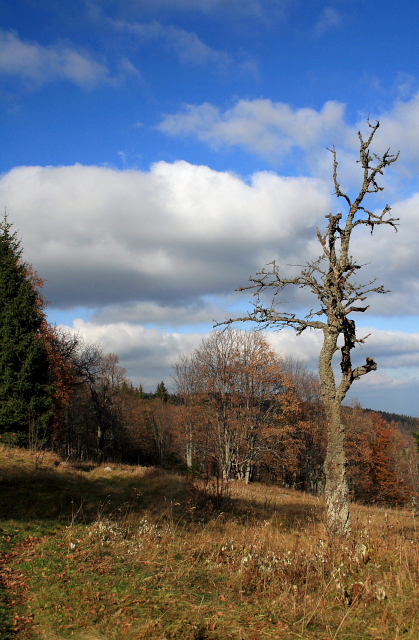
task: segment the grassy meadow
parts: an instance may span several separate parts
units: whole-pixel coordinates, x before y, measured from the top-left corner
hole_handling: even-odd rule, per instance
[[[417,639],[419,626],[419,578],[418,519],[412,511],[352,505],[352,534],[346,540],[330,540],[325,532],[323,499],[274,486],[231,484],[227,489],[156,469],[118,465],[69,464],[48,453],[37,457],[27,451],[0,445],[0,541],[1,547],[0,640],[124,640],[227,640],[302,639],[306,640]]]

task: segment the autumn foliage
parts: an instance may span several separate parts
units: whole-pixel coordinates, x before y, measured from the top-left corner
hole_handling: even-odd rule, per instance
[[[0,439],[3,443],[20,441],[37,450],[51,449],[68,459],[138,463],[176,469],[209,479],[215,478],[223,485],[233,480],[270,482],[319,494],[323,493],[327,434],[324,406],[318,377],[293,358],[284,359],[271,347],[266,334],[229,329],[211,332],[190,355],[185,355],[173,364],[173,395],[162,381],[154,392],[145,394],[143,388],[135,388],[120,365],[117,354],[106,353],[100,345],[86,343],[77,335],[66,333],[48,323],[42,291],[43,281],[30,265],[21,262],[19,244],[5,219],[2,227],[3,273],[3,360],[11,369],[3,384],[4,403]],[[347,475],[351,499],[366,503],[402,504],[416,498],[418,482],[418,452],[411,429],[385,420],[381,415],[355,406],[341,408],[346,434]],[[15,326],[26,332],[27,351],[22,353],[22,343],[13,345]],[[26,369],[19,367],[15,356],[18,349],[27,359]],[[18,394],[19,385],[9,389],[13,376],[23,384],[26,395]],[[26,308],[26,315],[11,312],[16,308]],[[14,288],[9,285],[14,278],[17,284]]]
[[[354,498],[360,501],[371,503],[393,503],[404,504],[416,494],[418,461],[412,434],[402,433],[395,424],[388,423],[377,412],[364,412],[361,407],[357,406],[351,409],[346,409],[344,419],[348,426],[346,442],[346,448],[348,464],[348,477],[350,489]]]

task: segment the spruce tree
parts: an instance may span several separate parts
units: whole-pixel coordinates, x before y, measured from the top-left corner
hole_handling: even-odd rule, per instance
[[[22,250],[15,233],[11,233],[11,226],[6,215],[0,225],[0,433],[9,432],[24,432],[30,436],[41,428],[46,426],[51,416],[51,398],[49,386],[49,369],[47,352],[41,331],[45,317],[43,311],[43,300],[39,293],[36,280],[31,271],[30,266],[21,260]]]
[[[157,385],[156,394],[155,392],[155,397],[164,401],[165,402],[167,402],[169,398],[169,394],[165,385],[164,381],[163,381]]]

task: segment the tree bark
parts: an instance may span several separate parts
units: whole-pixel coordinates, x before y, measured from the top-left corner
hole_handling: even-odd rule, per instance
[[[186,463],[188,471],[192,471],[193,461],[193,450],[192,433],[192,429],[188,424],[186,439]]]
[[[333,355],[338,349],[337,344],[338,332],[328,329],[324,329],[324,339],[319,360],[319,373],[321,382],[322,398],[326,416],[328,428],[327,450],[324,465],[325,481],[325,496],[327,507],[327,516],[326,520],[329,533],[337,535],[345,535],[350,529],[349,493],[346,472],[346,460],[344,444],[345,436],[345,428],[341,420],[341,395],[336,387],[335,378],[333,370]]]
[[[346,460],[344,444],[345,436],[345,429],[341,419],[341,410],[340,403],[336,400],[325,404],[325,408],[328,424],[328,438],[327,449],[324,467],[326,481],[325,486],[325,496],[327,507],[327,528],[331,534],[340,535],[344,535],[348,533],[350,526],[349,492],[346,474]]]

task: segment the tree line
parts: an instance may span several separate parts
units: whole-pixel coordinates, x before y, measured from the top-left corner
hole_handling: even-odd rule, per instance
[[[0,442],[31,447],[35,450],[52,449],[67,459],[104,462],[115,461],[163,466],[217,478],[222,482],[232,480],[272,482],[316,493],[324,492],[324,464],[327,447],[327,423],[319,378],[293,358],[284,359],[273,350],[264,332],[247,332],[229,328],[211,333],[192,354],[183,356],[173,364],[173,393],[169,393],[163,380],[153,394],[131,384],[116,354],[106,353],[100,345],[86,343],[77,335],[66,333],[48,324],[42,292],[43,282],[30,265],[23,262],[20,244],[6,216],[0,226]],[[413,436],[378,414],[354,406],[342,408],[342,420],[346,427],[346,449],[348,482],[352,498],[366,502],[404,503],[416,492],[418,469],[418,457]]]
[[[1,283],[5,303],[2,310],[2,336],[4,343],[1,365],[0,417],[9,428],[26,422],[30,447],[40,434],[54,432],[50,442],[61,443],[68,455],[95,455],[101,461],[111,451],[122,455],[126,435],[133,436],[142,429],[142,456],[152,441],[158,462],[162,465],[169,451],[189,469],[207,467],[227,482],[232,476],[250,481],[266,471],[281,482],[314,490],[323,487],[327,505],[327,530],[333,535],[346,535],[350,529],[350,496],[356,494],[368,499],[402,501],[415,487],[412,474],[417,462],[410,454],[409,433],[401,433],[394,424],[373,413],[360,421],[369,425],[367,431],[355,428],[354,411],[343,408],[343,402],[353,383],[378,368],[374,358],[367,357],[364,364],[353,366],[353,350],[370,336],[358,337],[353,314],[365,312],[367,295],[388,293],[375,279],[360,282],[353,280],[364,266],[356,262],[350,252],[355,227],[366,228],[373,234],[375,227],[387,226],[397,232],[398,218],[393,218],[388,203],[379,211],[365,208],[369,196],[383,192],[378,180],[399,157],[388,149],[380,156],[370,149],[380,124],[368,122],[369,136],[358,132],[361,185],[354,197],[339,185],[337,151],[332,147],[334,192],[346,212],[328,213],[326,230],[316,229],[321,252],[318,258],[305,263],[296,277],[284,277],[275,259],[249,280],[250,284],[237,290],[251,290],[254,297],[253,310],[242,317],[228,319],[218,324],[228,328],[237,321],[256,323],[260,329],[292,327],[298,335],[308,328],[322,331],[323,342],[319,358],[319,382],[309,384],[298,363],[284,363],[263,338],[230,330],[212,335],[190,356],[173,365],[177,402],[169,405],[166,398],[142,408],[145,398],[127,382],[115,356],[102,354],[97,346],[78,344],[77,338],[61,334],[47,323],[40,289],[41,281],[29,266],[21,262],[20,246],[5,217],[2,230],[4,269]],[[314,297],[316,306],[303,318],[282,309],[278,295],[289,285],[308,290]],[[333,357],[340,351],[340,376],[336,380]],[[135,420],[125,420],[126,406],[135,406]],[[265,300],[265,293],[273,294],[269,305]]]

